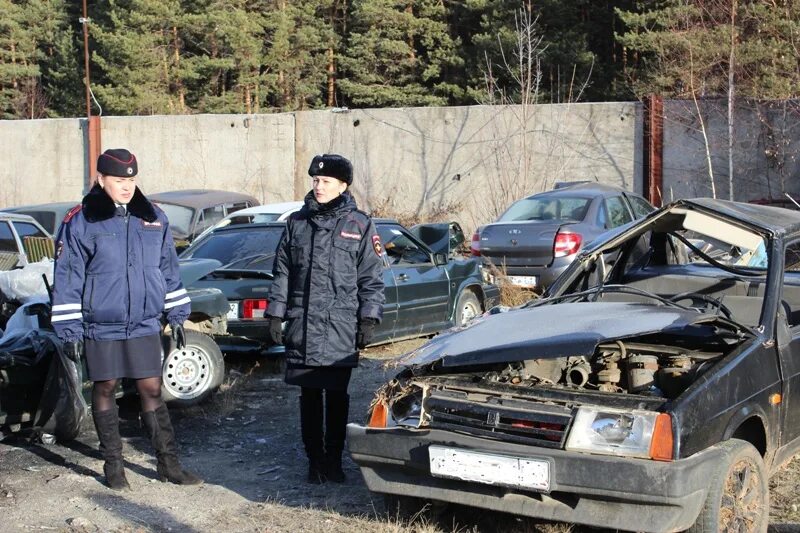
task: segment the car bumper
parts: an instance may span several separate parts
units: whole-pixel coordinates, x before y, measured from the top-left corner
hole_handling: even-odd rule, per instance
[[[354,461],[359,465],[368,488],[373,492],[417,497],[483,508],[526,516],[602,527],[641,531],[680,531],[693,524],[704,504],[712,472],[723,453],[713,447],[685,459],[667,462],[596,455],[535,447],[490,440],[439,430],[417,430],[401,429],[377,430],[350,423],[347,428],[348,447]],[[430,474],[428,447],[433,444],[497,454],[542,459],[550,462],[551,488],[549,494],[459,480],[434,477]]]
[[[284,346],[272,344],[268,336],[268,322],[264,320],[255,321],[228,321],[227,335],[214,336],[214,339],[223,353],[249,355],[274,356],[282,356],[285,352]]]
[[[484,309],[487,310],[500,304],[500,288],[495,284],[488,284],[484,283],[482,287],[484,298]]]

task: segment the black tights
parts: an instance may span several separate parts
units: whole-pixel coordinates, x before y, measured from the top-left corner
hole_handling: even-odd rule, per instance
[[[342,390],[322,389],[306,387],[301,387],[301,395],[307,398],[311,401],[317,402],[322,406],[323,401],[322,395],[324,390],[327,403],[334,403],[341,404],[346,401],[348,396],[346,390]]]
[[[161,389],[162,381],[160,376],[136,379],[135,383],[140,399],[142,412],[147,412],[154,411],[162,404],[161,393]],[[94,382],[92,393],[92,398],[93,410],[98,412],[113,409],[116,405],[115,392],[118,381],[116,378],[111,380]]]

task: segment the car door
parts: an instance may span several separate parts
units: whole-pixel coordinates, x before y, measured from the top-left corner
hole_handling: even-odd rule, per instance
[[[440,330],[448,318],[449,280],[445,269],[434,264],[432,253],[399,224],[383,224],[378,227],[397,290],[397,317],[394,335],[398,337],[419,334]]]
[[[398,306],[397,287],[393,272],[389,266],[385,253],[382,254],[383,268],[384,291],[385,299],[383,306],[383,316],[380,324],[376,327],[374,337],[374,342],[380,342],[389,340],[395,337],[395,329],[397,320]]]
[[[779,314],[786,313],[789,327],[789,347],[782,346],[781,335],[777,335],[783,385],[781,408],[783,413],[783,423],[782,444],[787,444],[800,436],[800,239],[789,243],[785,251],[785,268],[781,307]],[[776,322],[779,329],[782,318],[779,315]]]

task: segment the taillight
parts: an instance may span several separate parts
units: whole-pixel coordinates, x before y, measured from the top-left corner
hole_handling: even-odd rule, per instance
[[[582,238],[580,234],[574,233],[567,231],[559,231],[555,237],[553,252],[555,257],[563,257],[571,255],[578,251],[582,242]]]
[[[268,307],[268,301],[265,299],[245,299],[242,304],[243,306],[243,318],[264,318],[264,313]]]
[[[472,237],[470,250],[472,256],[481,256],[480,247],[480,234],[476,231]]]

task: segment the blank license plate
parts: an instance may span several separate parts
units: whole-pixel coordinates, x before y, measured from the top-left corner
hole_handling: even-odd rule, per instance
[[[525,287],[536,287],[537,283],[537,276],[508,276],[509,282],[514,285]]]
[[[238,319],[239,317],[238,310],[239,306],[239,302],[229,302],[229,310],[227,314],[227,318],[230,319]]]
[[[487,484],[529,489],[546,492],[550,490],[550,465],[548,461],[476,452],[433,445],[429,447],[429,453],[431,474],[436,477],[450,478]]]

